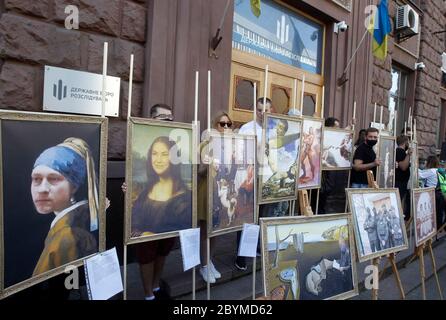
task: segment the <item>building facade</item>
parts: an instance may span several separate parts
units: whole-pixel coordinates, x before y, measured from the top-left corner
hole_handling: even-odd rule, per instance
[[[249,0],[121,0],[0,0],[0,109],[42,111],[44,70],[45,65],[98,73],[102,72],[102,50],[104,41],[109,42],[108,74],[121,78],[120,116],[109,119],[108,168],[108,197],[118,202],[110,208],[117,213],[109,216],[109,226],[119,226],[109,232],[110,246],[122,241],[123,198],[120,187],[124,177],[127,108],[130,54],[135,54],[132,116],[147,117],[151,106],[157,103],[165,103],[173,106],[176,121],[189,122],[193,121],[195,71],[200,71],[199,116],[202,128],[206,128],[207,70],[212,72],[212,114],[226,110],[239,125],[252,119],[253,84],[257,83],[257,98],[265,94],[273,100],[276,112],[285,113],[292,107],[302,108],[305,115],[336,116],[345,127],[353,117],[353,107],[356,101],[356,130],[368,127],[373,120],[375,103],[384,107],[383,122],[388,123],[391,109],[398,111],[397,131],[401,131],[412,109],[417,120],[418,138],[422,157],[434,154],[444,140],[446,131],[446,88],[442,81],[442,55],[446,50],[446,33],[436,33],[446,28],[446,5],[444,0],[389,0],[389,11],[394,27],[397,8],[408,4],[419,16],[419,32],[408,39],[401,39],[395,30],[390,34],[388,57],[383,61],[376,59],[371,52],[371,37],[365,27],[378,0],[261,0],[261,14],[257,18],[249,6]],[[79,12],[79,29],[65,28],[68,5],[75,5]],[[210,50],[210,44],[219,29],[222,38],[215,50]],[[336,30],[336,24],[343,21],[349,27],[345,30]],[[269,67],[269,80],[265,89],[265,66]],[[424,63],[425,69],[416,69],[416,63]]]

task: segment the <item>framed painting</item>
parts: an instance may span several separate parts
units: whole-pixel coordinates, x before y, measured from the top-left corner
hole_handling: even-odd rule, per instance
[[[195,151],[195,134],[191,124],[130,117],[128,123],[126,167],[126,180],[128,187],[126,194],[125,213],[125,243],[130,244],[179,236],[179,231],[196,227],[196,167],[193,163]]]
[[[298,185],[298,189],[316,189],[321,187],[321,177],[322,159],[321,155],[323,142],[322,140],[323,136],[323,126],[324,124],[322,119],[315,118],[303,117],[303,127],[302,131],[299,176]]]
[[[408,243],[402,208],[398,189],[346,189],[350,208],[352,212],[354,223],[356,244],[358,256],[360,262],[366,261],[374,258],[384,256],[390,253],[394,253],[408,248]]]
[[[322,170],[346,170],[351,169],[352,165],[353,137],[353,131],[344,130],[333,128],[324,128],[323,144],[322,159]]]
[[[381,165],[377,169],[377,182],[380,188],[384,189],[393,188],[395,184],[395,173],[396,151],[396,142],[394,137],[381,135],[379,138],[378,149],[377,157],[381,160]]]
[[[222,134],[215,132],[210,135],[208,161],[209,161],[208,178],[208,203],[211,204],[208,208],[208,233],[211,236],[242,230],[244,223],[252,224],[257,223],[256,202],[256,140],[255,136],[235,134]]]
[[[418,247],[436,235],[437,228],[436,221],[436,213],[435,190],[435,186],[430,188],[419,188],[411,190],[413,194],[412,199],[413,211],[414,215],[415,227],[415,236],[416,246]]]
[[[5,297],[65,272],[67,266],[81,266],[84,259],[105,250],[105,198],[107,155],[106,150],[107,142],[108,122],[107,118],[38,113],[0,111],[0,124],[1,149],[0,158],[0,284],[1,296]]]
[[[260,204],[278,202],[296,199],[297,195],[297,181],[299,169],[299,162],[302,121],[298,118],[273,114],[265,114],[264,119],[264,126],[261,152],[259,161],[260,165],[259,172],[259,193],[258,200]]]
[[[350,214],[336,214],[304,217],[260,218],[261,229],[264,295],[274,300],[311,300],[334,299],[346,299],[358,294],[356,263],[351,218]]]

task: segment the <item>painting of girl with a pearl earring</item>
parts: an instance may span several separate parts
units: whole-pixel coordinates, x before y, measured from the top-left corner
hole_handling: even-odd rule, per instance
[[[0,232],[0,239],[4,241],[0,246],[2,265],[4,291],[0,294],[0,298],[9,295],[64,272],[67,266],[78,266],[86,258],[105,249],[105,212],[106,208],[105,187],[105,170],[107,135],[107,119],[91,117],[9,112],[0,114],[2,188],[3,205],[0,209],[0,218],[4,220]]]

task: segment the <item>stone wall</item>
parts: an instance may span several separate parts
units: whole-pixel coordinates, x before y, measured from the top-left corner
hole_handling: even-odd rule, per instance
[[[440,125],[441,105],[440,90],[444,90],[441,87],[441,54],[446,50],[446,46],[444,34],[432,35],[433,32],[445,29],[446,23],[446,3],[442,0],[425,0],[421,2],[421,7],[423,11],[420,54],[420,61],[424,62],[426,67],[423,71],[418,73],[415,100],[415,114],[417,121],[418,138],[421,150],[420,155],[424,157],[434,154],[437,140],[437,131]]]
[[[109,44],[108,75],[121,77],[121,89],[120,118],[109,118],[109,140],[108,159],[123,159],[125,155],[126,124],[130,54],[135,53],[132,116],[142,116],[142,94],[144,78],[144,58],[147,16],[147,0],[17,0],[0,0],[0,108],[15,110],[42,111],[44,66],[47,65],[97,73],[102,73],[102,60],[103,44],[106,40]],[[79,30],[64,29],[66,15],[64,11],[67,5],[76,5],[79,10]]]

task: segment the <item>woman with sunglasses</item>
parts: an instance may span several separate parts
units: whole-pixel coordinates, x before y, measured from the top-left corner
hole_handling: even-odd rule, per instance
[[[198,175],[198,218],[200,229],[200,245],[201,259],[203,265],[200,269],[200,273],[205,281],[210,283],[214,283],[222,276],[217,270],[211,259],[209,265],[204,265],[207,261],[206,245],[208,210],[208,191],[207,176],[208,172],[207,168],[209,164],[206,159],[213,156],[210,154],[205,155],[201,165],[199,166]],[[233,124],[228,114],[224,112],[220,112],[214,119],[212,123],[213,126],[212,130],[216,131],[221,134],[226,133],[232,133],[232,128]],[[200,146],[200,154],[206,154],[204,150],[208,145],[208,140],[204,140]],[[213,225],[219,225],[219,215],[215,214],[212,221]],[[212,257],[212,249],[214,246],[215,237],[210,238],[210,251]],[[214,210],[218,210],[218,206],[215,202],[219,197],[214,195]],[[232,166],[234,170],[230,170],[229,175],[235,175],[236,167]],[[216,161],[212,163],[217,167],[219,166],[218,162]],[[215,187],[214,190],[218,190]]]

